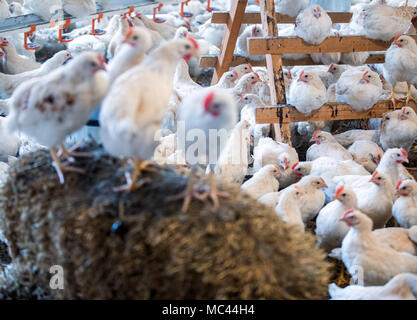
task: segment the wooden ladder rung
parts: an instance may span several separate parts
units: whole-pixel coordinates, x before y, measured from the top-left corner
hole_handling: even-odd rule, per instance
[[[348,12],[330,12],[328,13],[331,18],[333,23],[349,23],[352,17],[352,13]],[[243,17],[242,24],[261,24],[261,16],[259,12],[246,12]],[[211,22],[214,24],[226,24],[228,20],[229,14],[228,12],[214,12],[212,18]],[[290,24],[295,23],[297,17],[290,17],[286,15],[283,15],[277,12],[276,15],[279,24]]]

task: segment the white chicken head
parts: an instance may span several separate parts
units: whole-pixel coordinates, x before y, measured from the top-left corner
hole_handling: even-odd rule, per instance
[[[85,76],[90,76],[101,70],[106,70],[105,60],[102,56],[94,52],[90,51],[91,52],[84,52],[75,58],[68,64],[69,68],[72,72],[78,73]]]
[[[296,164],[293,164],[292,168],[291,168],[294,173],[299,177],[307,176],[309,173],[310,172],[306,165],[298,162],[294,163]]]
[[[249,73],[253,72],[252,66],[249,64],[241,64],[243,65],[236,66],[233,70],[237,72],[239,80],[243,75]]]
[[[408,154],[406,150],[402,148],[391,148],[393,149],[388,149],[385,153],[383,157],[387,157],[391,160],[396,162],[397,163],[401,163],[405,162],[408,163]]]
[[[239,78],[238,73],[234,70],[232,71],[228,71],[223,74],[223,75],[226,79],[226,81],[230,84],[234,84]]]
[[[146,51],[151,47],[152,41],[150,33],[148,32],[146,28],[138,27],[130,27],[125,36],[123,43],[129,44],[131,46],[135,48],[142,48]]]
[[[261,98],[257,95],[253,94],[244,94],[246,95],[242,95],[241,99],[241,103],[245,104],[246,105],[263,105]]]
[[[398,34],[394,39],[391,46],[394,47],[399,48],[403,48],[415,51],[417,50],[417,46],[415,40],[409,36]]]
[[[334,194],[333,200],[337,200],[341,202],[345,207],[352,208],[356,208],[357,206],[357,198],[354,192],[350,189],[344,186],[340,186],[336,191],[335,196]]]
[[[290,161],[290,157],[288,153],[280,153],[278,157],[278,166],[279,166],[281,170],[285,171],[289,169],[291,165]]]
[[[3,37],[0,37],[0,47],[4,47],[8,46],[9,42],[8,42],[7,38]]]
[[[331,142],[332,142],[335,140],[331,134],[327,132],[319,130],[316,130],[310,140],[310,142],[314,142],[318,145],[322,143]]]
[[[356,210],[348,210],[343,216],[343,217],[339,220],[344,222],[350,227],[356,227],[356,228],[360,226],[367,229],[372,229],[372,221],[370,218]]]
[[[179,56],[184,58],[187,62],[194,56],[199,56],[199,46],[196,40],[191,37],[186,37],[186,39],[175,40],[173,41],[174,45],[174,49],[179,55]]]
[[[385,187],[389,186],[392,190],[392,184],[390,178],[386,175],[377,171],[375,171],[372,175],[370,180],[369,181],[380,187]]]
[[[401,181],[403,180],[398,181],[396,188],[396,195],[405,197],[414,194],[412,195],[416,194],[417,188],[417,183],[414,181],[410,179],[411,180],[407,180]]]
[[[231,113],[233,108],[235,108],[235,104],[232,96],[228,93],[221,90],[216,90],[214,91],[209,91],[205,96],[203,102],[203,114],[212,118],[222,118],[226,117]]]
[[[309,85],[315,85],[315,86],[321,81],[318,75],[314,72],[305,72],[303,69],[299,75],[297,82],[301,83],[299,82],[305,83]]]
[[[251,72],[251,73],[246,74],[240,78],[242,79],[239,80],[239,84],[244,84],[252,86],[259,82],[261,82],[261,79],[259,75],[255,72]]]
[[[382,82],[378,74],[377,73],[372,71],[366,70],[363,74],[361,79],[360,82],[362,84],[370,84],[382,87]]]
[[[410,107],[406,106],[401,109],[400,116],[399,115],[400,120],[410,120],[417,121],[417,115],[413,109]]]
[[[267,165],[260,169],[260,171],[263,171],[261,172],[267,175],[270,175],[276,178],[279,178],[281,173],[278,165],[274,165],[270,164],[271,165]]]
[[[251,37],[261,37],[263,36],[263,32],[261,27],[257,25],[256,25],[252,27],[250,27]]]
[[[314,5],[309,8],[313,16],[317,19],[318,19],[322,16],[322,12],[324,11],[322,7],[318,5]]]
[[[314,176],[309,176],[302,179],[308,179],[309,181],[309,185],[314,188],[319,189],[324,188],[328,188],[328,187],[323,178]]]
[[[301,199],[301,197],[305,195],[305,192],[303,188],[299,186],[295,185],[290,189],[289,190],[290,196],[294,201],[297,201]]]

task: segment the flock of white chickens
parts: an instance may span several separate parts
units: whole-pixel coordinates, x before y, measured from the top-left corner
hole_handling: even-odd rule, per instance
[[[269,125],[256,124],[255,108],[268,106],[270,99],[266,69],[245,64],[233,68],[222,76],[218,84],[210,87],[202,86],[193,80],[206,71],[199,68],[199,54],[218,54],[225,26],[210,24],[211,14],[200,0],[192,0],[186,8],[193,17],[181,18],[177,6],[168,5],[160,12],[166,23],[157,23],[143,12],[103,19],[99,24],[106,34],[92,36],[90,21],[79,24],[68,35],[73,41],[66,43],[67,49],[60,51],[57,29],[39,30],[30,38],[33,42],[56,53],[42,64],[36,61],[33,51],[24,50],[20,36],[0,37],[0,107],[7,117],[0,118],[0,180],[6,178],[8,166],[27,150],[43,147],[49,148],[61,184],[68,173],[83,174],[83,169],[76,166],[76,158],[92,156],[65,147],[65,139],[86,125],[94,109],[100,106],[98,135],[105,149],[113,156],[132,159],[134,173],[126,173],[126,185],[115,187],[115,192],[136,190],[149,181],[141,176],[144,171],[154,171],[155,164],[174,164],[190,168],[189,188],[179,195],[170,197],[172,201],[184,199],[183,211],[187,210],[193,198],[200,200],[211,199],[215,208],[228,193],[216,189],[217,182],[238,184],[246,195],[274,209],[278,217],[294,227],[294,232],[305,232],[306,223],[315,219],[317,242],[330,256],[341,260],[359,284],[341,289],[335,283],[328,286],[332,299],[417,299],[417,183],[404,166],[417,135],[417,113],[408,106],[370,121],[371,130],[352,130],[336,135],[331,134],[331,122],[297,123],[290,129],[313,142],[306,152],[306,161],[300,161],[296,150],[287,144],[277,142],[270,137]],[[417,44],[408,34],[416,34],[410,21],[417,16],[417,9],[400,1],[352,1],[352,23],[334,26],[325,10],[318,5],[308,6],[308,0],[275,0],[278,12],[298,17],[295,25],[279,25],[281,35],[302,37],[307,43],[318,44],[331,35],[359,35],[391,42],[384,65],[363,65],[370,54],[365,52],[313,54],[312,59],[323,66],[296,67],[284,70],[288,102],[307,115],[329,101],[347,102],[356,112],[370,109],[378,100],[407,95],[407,102],[415,98],[417,79]],[[49,19],[53,13],[47,9],[59,5],[74,16],[81,16],[105,7],[110,1],[12,1],[0,0],[0,21],[11,16],[33,13]],[[263,36],[261,26],[242,26],[237,45],[237,53],[257,60],[263,56],[249,56],[247,38]],[[209,174],[209,186],[203,189],[193,185],[198,164]],[[212,8],[229,10],[230,1],[211,1]],[[209,137],[223,130],[228,131],[223,143]],[[399,227],[386,229],[386,224],[393,216]],[[260,10],[254,1],[247,10]],[[194,137],[200,140],[204,148],[196,147]],[[299,59],[302,55],[286,55],[291,59]]]

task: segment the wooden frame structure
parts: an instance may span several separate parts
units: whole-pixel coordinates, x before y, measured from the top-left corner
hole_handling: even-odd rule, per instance
[[[396,109],[391,101],[380,101],[369,110],[359,113],[352,110],[349,105],[340,103],[329,103],[307,116],[297,111],[294,107],[287,105],[282,67],[284,65],[309,65],[316,64],[310,58],[298,60],[281,59],[283,54],[323,53],[330,52],[384,52],[391,46],[389,42],[374,40],[359,36],[329,37],[319,45],[311,45],[297,37],[278,37],[278,23],[294,23],[295,19],[275,12],[274,0],[260,0],[261,13],[244,13],[248,0],[234,0],[230,13],[221,12],[213,13],[212,23],[227,23],[227,29],[223,38],[219,56],[203,57],[199,66],[216,68],[211,83],[215,84],[224,72],[228,71],[230,67],[249,62],[255,66],[267,66],[271,96],[271,107],[259,108],[256,112],[257,123],[264,124],[273,124],[274,128],[273,132],[276,140],[291,144],[290,124],[293,122],[308,121],[342,120],[380,118],[384,113]],[[264,38],[248,38],[249,55],[266,54],[265,60],[255,62],[239,56],[233,56],[241,23],[254,24],[262,22]],[[348,23],[352,15],[348,12],[334,12],[329,14],[334,23]],[[372,53],[366,63],[384,63],[384,54]],[[405,105],[405,102],[399,102],[396,107],[399,108]],[[412,37],[417,41],[417,36]],[[415,20],[412,24],[417,25]]]

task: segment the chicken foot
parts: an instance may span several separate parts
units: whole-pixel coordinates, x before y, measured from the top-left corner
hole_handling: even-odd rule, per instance
[[[343,262],[342,262],[341,266],[341,270],[336,284],[339,286],[343,286],[348,283],[348,281],[345,276],[345,266]]]
[[[66,148],[65,144],[61,144],[60,146],[61,150],[58,152],[58,156],[66,158],[69,162],[75,162],[75,158],[93,158],[93,154],[92,153],[80,152],[75,152],[81,147],[77,145],[69,149]]]
[[[204,195],[202,195],[199,189],[195,186],[197,181],[197,172],[196,174],[197,169],[195,166],[191,171],[190,176],[189,174],[187,185],[185,191],[184,191],[179,194],[167,197],[166,201],[170,202],[177,201],[183,199],[184,199],[183,204],[181,211],[184,213],[186,213],[193,198],[200,201],[204,201]]]
[[[213,203],[213,208],[216,209],[219,207],[219,198],[229,199],[230,197],[229,193],[223,192],[218,190],[215,176],[213,171],[211,170],[209,174],[209,184],[202,187],[204,188],[195,186],[197,178],[196,169],[197,168],[193,168],[191,173],[190,173],[186,189],[185,191],[177,195],[171,196],[167,198],[167,201],[176,201],[184,198],[184,202],[181,210],[183,213],[187,212],[192,199],[196,199],[200,201],[206,201],[209,197]]]
[[[151,181],[149,178],[143,178],[138,181],[138,179],[142,174],[144,172],[156,172],[156,169],[150,167],[154,165],[154,163],[150,161],[144,161],[138,158],[132,159],[134,166],[134,170],[132,174],[127,173],[125,174],[126,180],[126,184],[115,188],[114,189],[115,192],[131,192],[137,190],[145,184]]]
[[[66,164],[62,163],[61,159],[57,152],[53,149],[55,148],[50,148],[50,152],[53,160],[52,166],[53,165],[57,173],[59,178],[60,184],[64,184],[65,183],[64,172],[71,172],[80,174],[84,174],[85,172],[86,171],[80,168],[70,166]]]
[[[389,99],[393,104],[394,108],[397,109],[397,104],[399,100],[397,100],[397,98],[395,96],[394,86],[393,86],[390,97],[387,98],[387,102]]]

